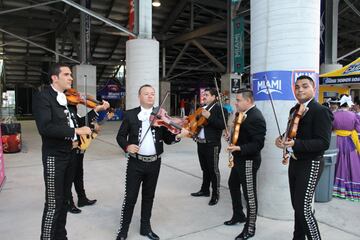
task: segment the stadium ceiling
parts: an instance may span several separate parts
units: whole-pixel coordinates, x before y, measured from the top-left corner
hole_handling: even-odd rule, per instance
[[[0,59],[4,59],[5,73],[3,80],[6,88],[12,88],[17,84],[36,86],[46,81],[49,63],[57,61],[55,55],[61,60],[73,64],[79,63],[80,47],[80,10],[60,0],[45,1],[37,0],[0,0]],[[186,83],[194,83],[200,80],[210,80],[215,72],[225,73],[227,64],[227,0],[161,0],[161,7],[153,8],[153,36],[160,41],[160,58],[162,62],[162,52],[165,48],[166,64],[166,79],[174,85],[182,85]],[[114,77],[118,70],[125,60],[125,44],[128,39],[128,35],[122,31],[111,26],[96,18],[91,17],[90,38],[90,54],[89,63],[97,66],[97,84],[101,86]],[[358,25],[360,18],[360,1],[348,0],[340,0],[339,11],[338,55],[343,57],[339,62],[345,64],[360,56],[360,49],[356,50],[360,45],[360,29]],[[129,13],[129,0],[91,0],[91,10],[98,15],[110,20],[119,26],[127,28]],[[237,12],[245,17],[245,66],[250,65],[250,0],[242,0]],[[67,2],[79,3],[79,1],[67,0]],[[162,63],[160,63],[160,73],[162,73]]]

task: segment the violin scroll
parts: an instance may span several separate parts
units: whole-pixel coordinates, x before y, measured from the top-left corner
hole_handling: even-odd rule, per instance
[[[82,104],[90,108],[94,108],[99,105],[103,103],[99,101],[98,101],[93,97],[89,95],[85,96],[82,96],[76,89],[72,88],[68,89],[67,89],[65,93],[67,100],[70,105],[75,105]]]
[[[153,126],[158,127],[164,126],[165,127],[172,133],[175,134],[180,134],[182,128],[185,123],[183,119],[175,118],[168,116],[168,113],[162,108],[160,108],[160,109],[157,113],[153,111],[151,114],[150,118],[150,122],[151,120]]]

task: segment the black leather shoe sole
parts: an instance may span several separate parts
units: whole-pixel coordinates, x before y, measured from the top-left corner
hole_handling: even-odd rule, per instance
[[[225,225],[229,226],[234,225],[238,223],[242,223],[246,222],[246,218],[241,218],[243,219],[232,219],[228,221],[225,221],[224,224]]]
[[[243,233],[239,234],[235,239],[236,240],[245,240],[253,237],[255,234]]]
[[[210,193],[203,192],[199,191],[200,192],[191,193],[191,196],[196,197],[209,197],[210,195]]]
[[[68,211],[69,212],[73,214],[77,214],[81,213],[81,210],[75,207],[71,207],[73,208],[69,208]]]
[[[208,205],[212,206],[217,204],[219,200],[219,198],[211,198],[211,199],[208,204]]]
[[[94,200],[82,201],[78,202],[78,207],[80,207],[94,205],[97,201],[95,198]]]
[[[160,239],[158,235],[157,235],[153,232],[152,231],[148,233],[140,232],[140,235],[145,236],[152,240],[158,240]]]

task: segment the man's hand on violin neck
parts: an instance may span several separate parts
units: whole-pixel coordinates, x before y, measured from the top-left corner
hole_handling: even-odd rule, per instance
[[[104,100],[103,99],[103,103],[100,105],[96,106],[94,110],[97,112],[107,110],[110,106],[109,102],[108,102]]]
[[[75,128],[75,133],[78,135],[87,135],[92,133],[90,132],[92,132],[90,128],[86,126],[79,128]]]
[[[277,139],[276,137],[275,144],[276,146],[280,148],[289,147],[293,147],[295,143],[295,141],[293,140],[287,140],[285,141],[281,138],[283,137],[278,137]]]
[[[232,144],[227,147],[227,151],[230,152],[241,151],[241,150],[240,146],[234,145]]]
[[[202,110],[202,115],[207,119],[210,117],[211,113],[210,112],[206,110]]]
[[[134,154],[138,152],[139,150],[139,146],[135,145],[136,144],[132,144],[128,146],[126,150],[127,150],[127,152]]]
[[[176,135],[177,140],[178,139],[186,137],[190,135],[190,133],[187,129],[183,128],[182,128],[180,133]]]

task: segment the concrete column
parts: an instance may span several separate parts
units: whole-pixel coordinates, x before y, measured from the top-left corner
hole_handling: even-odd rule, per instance
[[[171,83],[167,81],[161,81],[160,84],[160,95],[159,104],[161,100],[164,99],[165,96],[167,91],[171,92]],[[171,95],[169,94],[163,105],[163,108],[167,111],[170,116],[171,114]]]
[[[135,0],[135,25],[139,32],[138,39],[134,39],[126,41],[126,109],[130,109],[139,106],[138,95],[138,91],[139,87],[145,84],[151,84],[155,89],[157,96],[160,96],[159,85],[159,42],[151,39],[152,37],[152,0]],[[155,105],[158,105],[159,97],[157,97]]]
[[[328,0],[324,2],[325,6],[325,62],[321,64],[320,71],[321,74],[325,73],[341,68],[342,66],[341,64],[337,64],[338,33],[338,14],[339,0]]]
[[[293,91],[294,80],[298,75],[306,74],[318,82],[319,64],[320,20],[320,1],[316,0],[293,1],[277,0],[251,0],[251,68],[252,78],[251,82],[254,92],[257,106],[263,113],[267,123],[267,134],[264,148],[262,152],[262,163],[258,175],[259,215],[276,219],[293,219],[293,211],[291,205],[287,174],[288,166],[281,165],[282,151],[274,146],[275,138],[279,136],[265,84],[269,86],[272,93],[281,131],[285,132],[289,111],[295,103],[295,99]]]
[[[92,96],[96,98],[96,66],[90,65],[80,64],[82,65],[78,65],[74,66],[72,70],[73,74],[74,81],[73,82],[73,87],[79,92],[85,94],[85,90],[87,94]],[[78,106],[78,111],[81,116],[85,116],[84,115],[86,111],[86,107],[81,105]]]
[[[329,0],[325,1],[325,64],[336,64],[337,62],[338,34],[338,14],[339,0]]]
[[[151,84],[155,89],[157,96],[159,96],[159,42],[155,40],[147,39],[134,39],[126,41],[126,109],[130,109],[139,106],[138,95],[138,91],[139,87],[145,84]],[[158,105],[159,97],[156,97],[156,101],[155,105]]]

